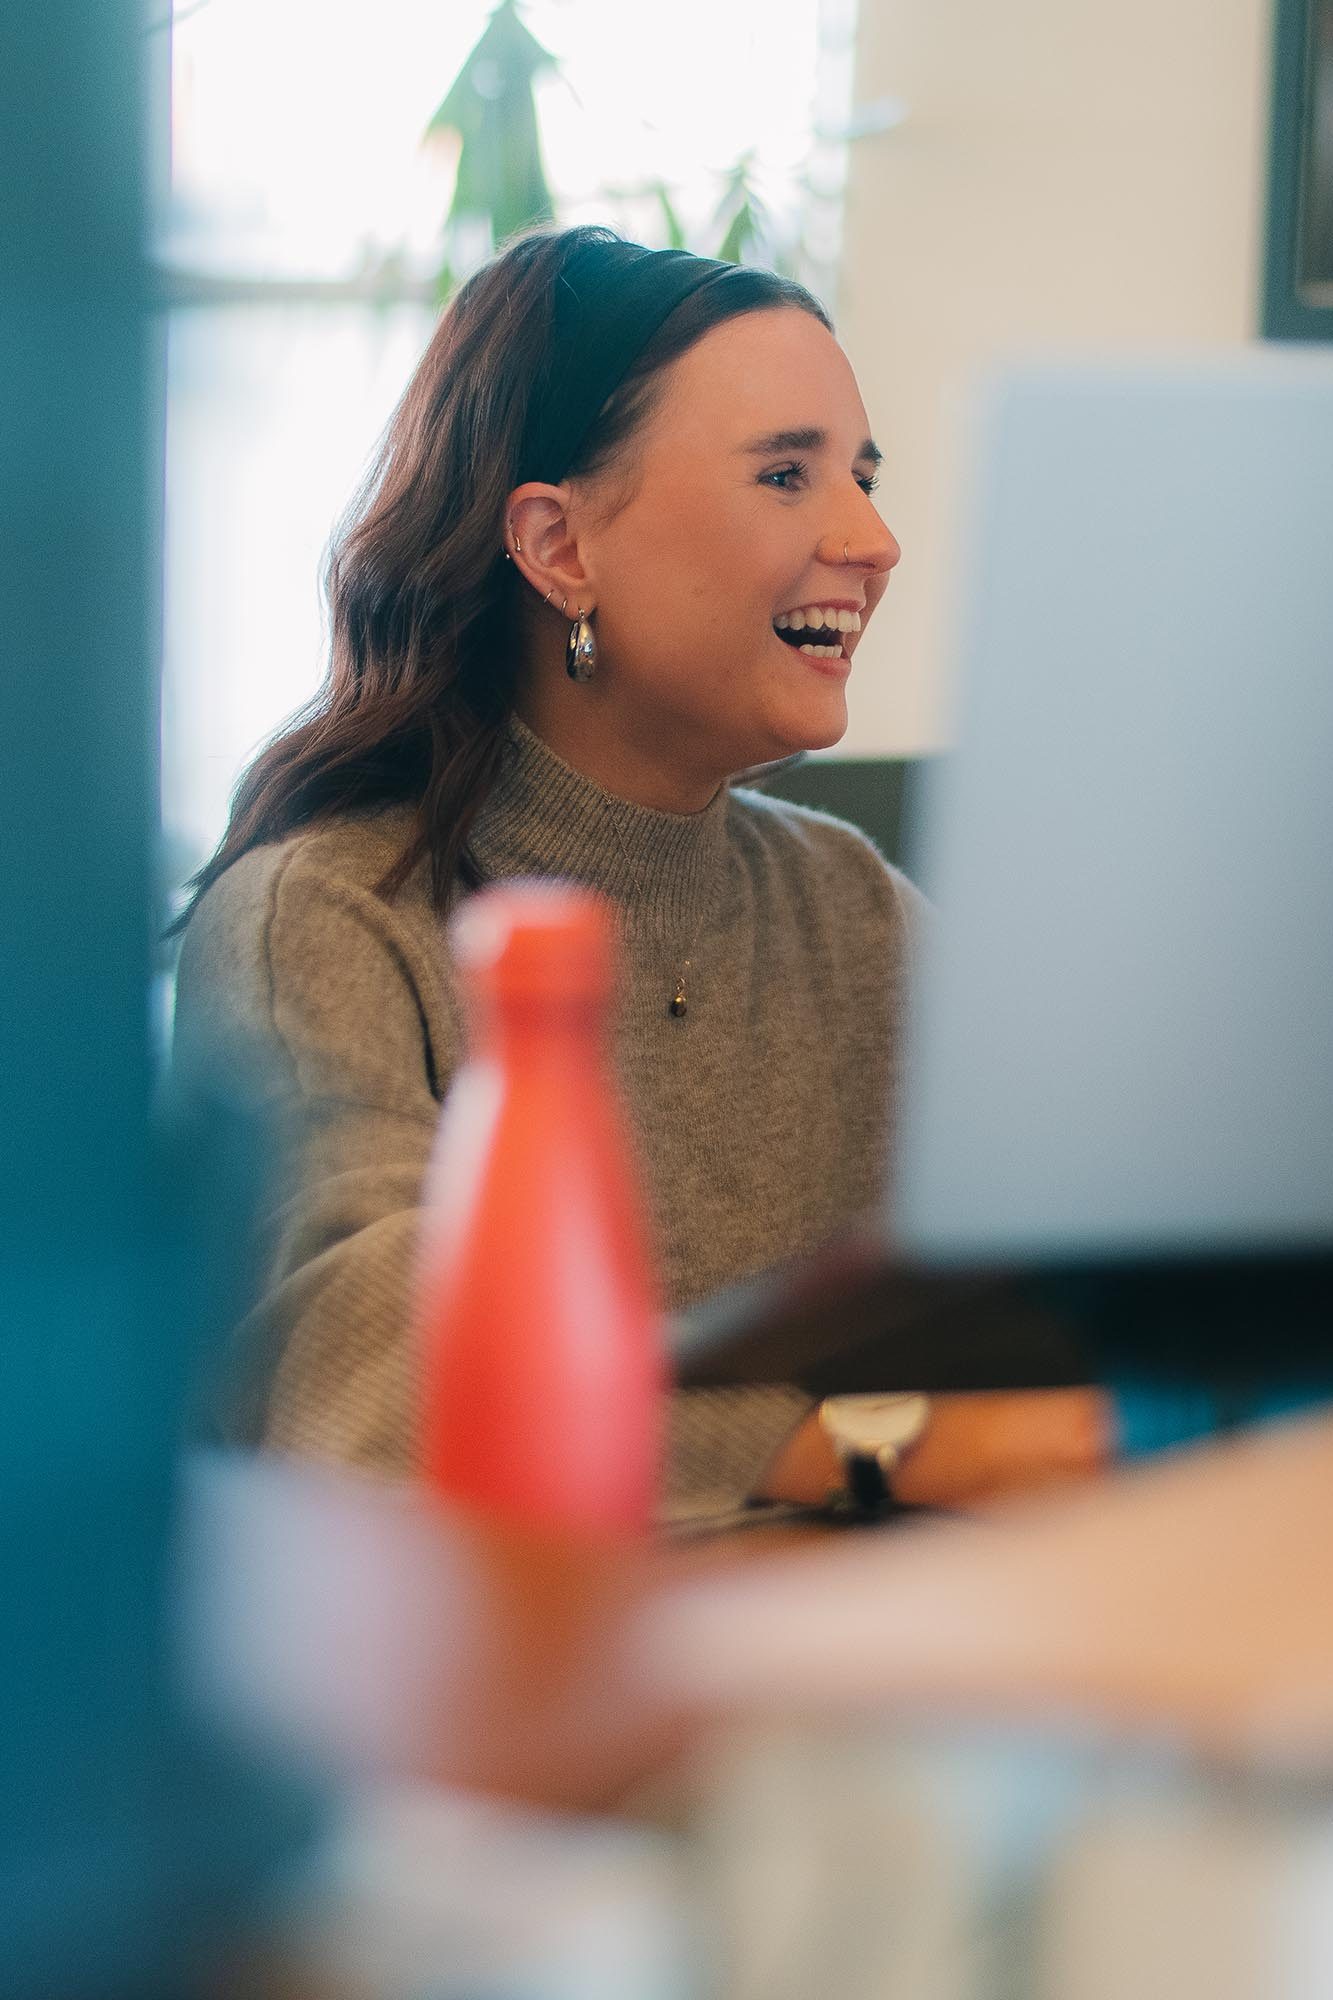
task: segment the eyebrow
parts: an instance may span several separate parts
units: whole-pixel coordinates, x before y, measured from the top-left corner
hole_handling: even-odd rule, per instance
[[[828,432],[818,426],[781,430],[752,439],[740,448],[741,455],[758,456],[770,456],[786,451],[821,451],[829,445]],[[883,453],[871,438],[866,438],[855,455],[857,459],[866,459],[876,465],[882,463]]]

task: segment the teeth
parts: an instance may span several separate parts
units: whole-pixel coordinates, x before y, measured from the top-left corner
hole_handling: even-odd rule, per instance
[[[841,646],[830,646],[811,644],[806,643],[799,646],[797,650],[810,657],[823,658],[839,658],[843,657]]]
[[[794,629],[823,630],[860,633],[861,628],[860,614],[854,610],[838,609],[811,606],[797,609],[781,615],[773,621],[776,630]]]

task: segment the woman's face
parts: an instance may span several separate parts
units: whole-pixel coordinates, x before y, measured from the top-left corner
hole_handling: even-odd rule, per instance
[[[808,312],[784,307],[743,315],[713,329],[668,370],[656,410],[630,446],[634,480],[630,498],[598,523],[595,506],[577,541],[588,579],[606,698],[636,748],[667,745],[684,768],[725,774],[752,763],[838,742],[847,725],[845,689],[857,645],[901,552],[871,499],[878,458],[851,366],[833,336]]]

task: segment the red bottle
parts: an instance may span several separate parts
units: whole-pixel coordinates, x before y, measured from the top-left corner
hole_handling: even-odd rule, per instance
[[[417,1298],[422,1364],[422,1463],[428,1484],[453,1499],[529,1525],[594,1534],[636,1534],[649,1528],[657,1495],[665,1375],[661,1319],[629,1141],[610,1069],[608,1030],[614,959],[611,909],[586,891],[555,883],[525,882],[487,889],[466,902],[450,928],[471,1015],[472,1049],[445,1101],[428,1183]]]

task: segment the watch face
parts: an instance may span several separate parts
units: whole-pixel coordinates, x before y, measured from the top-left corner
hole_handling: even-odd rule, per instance
[[[857,1452],[873,1455],[886,1450],[900,1452],[917,1439],[925,1427],[929,1412],[928,1397],[917,1394],[886,1394],[829,1397],[821,1406],[821,1422],[836,1442]]]

